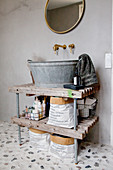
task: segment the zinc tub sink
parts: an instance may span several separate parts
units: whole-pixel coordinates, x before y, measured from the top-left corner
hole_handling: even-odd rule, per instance
[[[64,84],[71,84],[73,82],[73,78],[75,74],[76,64],[77,64],[77,60],[58,61],[49,61],[39,62],[28,60],[28,66],[30,69],[30,70],[32,73],[35,83],[35,84],[37,87],[48,88],[60,87],[62,88]]]

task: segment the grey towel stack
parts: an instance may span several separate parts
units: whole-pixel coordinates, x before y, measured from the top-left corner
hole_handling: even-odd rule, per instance
[[[77,66],[77,70],[78,74],[81,78],[81,85],[88,86],[98,83],[98,82],[94,66],[90,57],[86,54],[81,54],[83,55],[79,56],[79,60]]]

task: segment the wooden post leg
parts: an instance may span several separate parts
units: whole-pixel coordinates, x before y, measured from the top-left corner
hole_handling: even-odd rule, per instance
[[[19,108],[19,93],[16,93],[16,97],[17,107],[17,118],[19,118],[19,113],[20,115],[19,111],[20,113]],[[20,147],[21,145],[21,130],[19,125],[18,128],[18,132],[19,142]]]
[[[78,125],[77,112],[77,99],[74,99],[74,130],[76,130],[76,126]],[[79,163],[78,162],[78,157],[77,159],[78,155],[77,156],[78,148],[78,143],[76,138],[74,139],[75,151],[75,164]]]

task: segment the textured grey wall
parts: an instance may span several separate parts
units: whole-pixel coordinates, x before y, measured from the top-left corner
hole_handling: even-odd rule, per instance
[[[97,141],[101,143],[105,143],[109,144],[110,140],[110,129],[111,107],[111,70],[104,69],[104,58],[105,52],[111,52],[112,39],[112,0],[86,0],[86,7],[83,19],[77,27],[72,31],[66,34],[59,35],[52,32],[47,26],[45,22],[44,15],[44,7],[47,0],[0,0],[0,119],[3,120],[9,121],[11,116],[16,115],[15,98],[16,100],[15,94],[8,93],[8,87],[16,84],[20,84],[27,83],[31,82],[31,78],[27,66],[27,59],[33,59],[56,60],[77,59],[80,54],[86,53],[90,55],[94,64],[99,78],[100,86],[100,90],[97,96],[99,101],[98,104],[97,113],[100,118],[99,123],[94,129],[92,134],[90,134],[88,139],[92,138],[92,140]],[[52,47],[55,43],[66,44],[74,43],[76,47],[74,55],[69,52],[69,49],[64,50],[60,49],[58,56],[54,54]],[[33,99],[27,98],[23,95],[21,95],[21,109],[28,103],[32,103]]]

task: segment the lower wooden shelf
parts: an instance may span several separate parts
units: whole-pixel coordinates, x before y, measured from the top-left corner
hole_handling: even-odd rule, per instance
[[[47,118],[37,121],[26,119],[23,117],[18,118],[16,117],[12,117],[11,119],[12,123],[17,124],[20,126],[22,126],[30,128],[34,128],[40,130],[46,131],[50,133],[54,133],[62,135],[67,136],[78,139],[82,139],[81,140],[88,134],[90,128],[93,127],[98,120],[98,117],[96,116],[92,117],[90,117],[86,119],[80,121],[78,126],[76,130],[62,127],[55,126],[47,124],[48,118]]]

